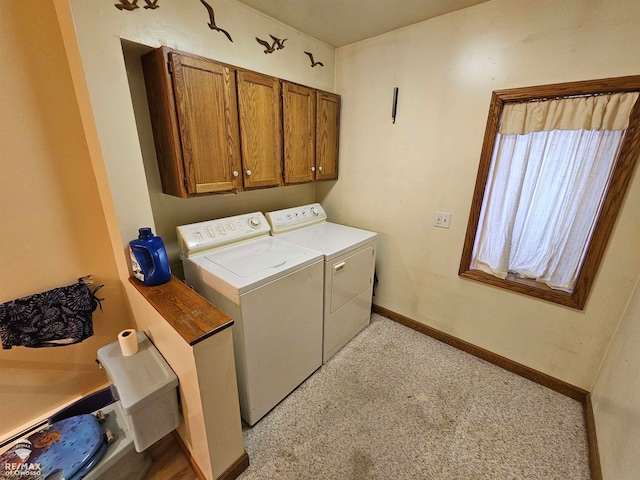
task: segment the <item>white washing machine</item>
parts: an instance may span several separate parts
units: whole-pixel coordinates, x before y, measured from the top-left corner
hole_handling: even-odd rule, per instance
[[[269,224],[261,212],[247,214],[177,227],[186,281],[202,295],[234,320],[232,328],[241,414],[246,423],[252,426],[316,370],[322,365],[323,307],[323,258],[319,252],[269,236]]]
[[[271,235],[287,241],[322,253],[324,258],[324,301],[323,316],[324,320],[323,363],[328,360],[370,322],[377,239],[376,233],[327,221],[327,215],[319,203],[265,213],[271,226]]]

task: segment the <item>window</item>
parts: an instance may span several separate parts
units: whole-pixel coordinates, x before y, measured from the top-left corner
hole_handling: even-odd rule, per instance
[[[497,91],[493,92],[483,147],[459,272],[460,276],[580,309],[584,308],[589,292],[640,152],[640,76]]]

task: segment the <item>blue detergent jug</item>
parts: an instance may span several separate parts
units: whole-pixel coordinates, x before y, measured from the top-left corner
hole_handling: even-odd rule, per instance
[[[129,243],[132,266],[134,276],[145,284],[150,286],[157,285],[168,282],[171,277],[171,272],[165,247],[161,238],[153,235],[151,228],[140,228],[138,239],[133,240]]]

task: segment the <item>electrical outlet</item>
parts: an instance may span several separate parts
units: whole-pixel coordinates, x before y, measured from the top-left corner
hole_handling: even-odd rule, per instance
[[[442,228],[447,228],[447,230],[450,226],[450,218],[452,216],[448,213],[440,212],[436,212],[434,222],[434,226]]]

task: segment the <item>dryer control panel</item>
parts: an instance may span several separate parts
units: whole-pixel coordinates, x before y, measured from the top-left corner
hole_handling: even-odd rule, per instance
[[[265,213],[271,227],[271,234],[275,235],[296,229],[309,226],[318,223],[326,221],[327,217],[326,213],[319,203],[316,203],[307,205]]]
[[[231,244],[244,241],[261,236],[268,236],[270,231],[269,223],[261,212],[255,212],[246,214],[201,222],[177,227],[177,234],[182,257],[185,258]]]

